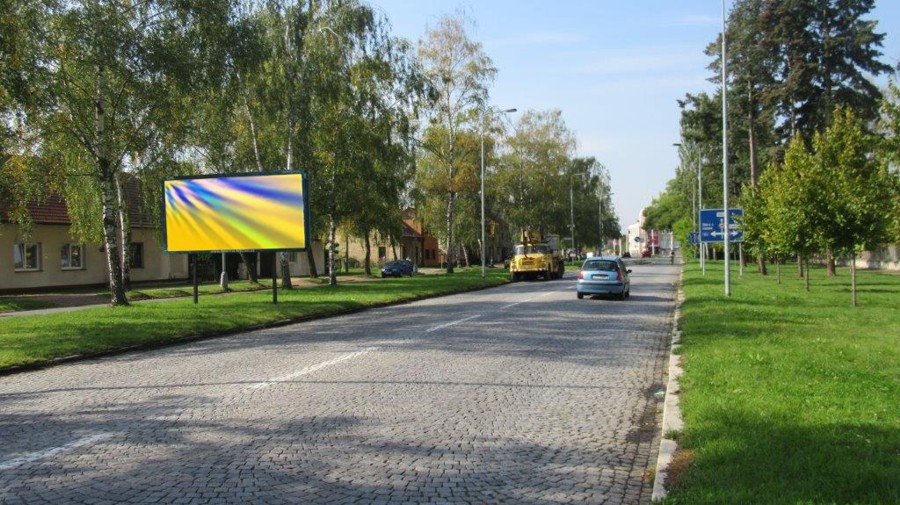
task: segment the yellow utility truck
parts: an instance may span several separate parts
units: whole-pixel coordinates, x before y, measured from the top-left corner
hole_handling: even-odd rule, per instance
[[[544,280],[558,279],[563,276],[565,265],[559,249],[559,235],[549,235],[545,237],[540,233],[532,233],[525,231],[522,236],[524,241],[515,245],[514,254],[510,261],[510,275],[513,282],[521,280],[525,278],[534,279],[540,278]]]

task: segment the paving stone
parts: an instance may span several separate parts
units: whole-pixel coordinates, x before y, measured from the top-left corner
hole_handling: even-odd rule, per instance
[[[331,503],[649,503],[652,484],[644,478],[658,451],[658,402],[652,394],[661,383],[672,318],[676,266],[635,266],[631,300],[575,300],[572,275],[561,281],[517,283],[503,287],[161,349],[80,362],[0,378],[0,468],[0,503]]]

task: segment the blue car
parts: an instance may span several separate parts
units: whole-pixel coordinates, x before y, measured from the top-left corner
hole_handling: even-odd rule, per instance
[[[586,295],[600,295],[613,296],[623,300],[630,296],[630,282],[629,275],[632,271],[626,267],[622,259],[616,255],[609,257],[593,257],[585,260],[578,274],[577,285],[577,298],[581,299]]]
[[[389,261],[384,264],[381,270],[381,278],[390,277],[399,277],[406,276],[413,277],[413,267],[412,262],[403,260],[399,260],[395,261]]]

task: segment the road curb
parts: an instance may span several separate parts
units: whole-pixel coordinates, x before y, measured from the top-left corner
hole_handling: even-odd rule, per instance
[[[679,378],[683,372],[681,366],[682,356],[677,353],[680,347],[681,332],[678,325],[681,317],[681,306],[684,300],[682,288],[683,270],[679,280],[679,286],[675,310],[673,316],[673,325],[671,346],[669,356],[668,379],[664,403],[659,452],[656,468],[651,501],[657,502],[665,498],[667,494],[665,484],[668,468],[672,461],[677,448],[677,441],[670,437],[684,429],[680,408],[680,391]]]

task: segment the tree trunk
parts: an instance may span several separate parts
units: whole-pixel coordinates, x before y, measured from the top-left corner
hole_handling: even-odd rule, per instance
[[[281,279],[282,289],[292,289],[293,287],[291,279],[291,276],[288,253],[284,252],[278,252],[279,257],[281,269]]]
[[[249,124],[256,168],[258,172],[264,172],[259,151],[259,146],[255,120],[251,111],[248,96],[248,92],[244,86],[240,72],[238,71],[236,75],[241,92]],[[244,258],[243,252],[241,253],[242,261]]]
[[[777,255],[775,259],[776,263],[777,274],[778,284],[781,285],[782,283],[782,277],[781,260]]]
[[[856,257],[855,249],[851,254],[850,270],[851,274],[851,283],[852,303],[853,307],[858,307],[857,288],[856,265],[855,263]]]
[[[798,254],[797,260],[798,274],[799,278],[804,278],[804,268],[803,257],[799,255]]]
[[[335,262],[336,226],[333,214],[329,218],[329,228],[328,251],[328,262],[329,286],[333,286],[337,285]]]
[[[370,231],[366,229],[365,238],[365,250],[364,267],[364,271],[366,276],[372,276],[371,263],[371,250]]]
[[[130,256],[131,234],[130,222],[128,217],[126,200],[122,180],[117,173],[116,180],[116,186],[118,207],[119,229],[121,241],[122,288],[126,292],[131,290],[130,267],[131,260]]]
[[[806,291],[810,291],[810,276],[808,258],[804,258],[805,276],[804,275],[805,281],[805,285]]]
[[[116,204],[118,200],[117,183],[115,168],[111,162],[107,137],[105,108],[106,82],[105,67],[97,66],[97,93],[95,105],[95,136],[97,143],[97,154],[96,159],[100,176],[100,187],[102,203],[103,228],[110,293],[110,303],[114,306],[128,305],[122,279],[122,267],[118,244],[117,221],[118,213]]]
[[[834,250],[831,248],[826,248],[826,272],[828,277],[834,277],[836,274],[836,262],[834,254]]]
[[[309,266],[310,274],[309,274],[311,278],[317,278],[318,274],[313,250],[312,246],[314,243],[314,241],[311,241],[307,250],[307,257]]]
[[[254,283],[258,283],[256,268],[256,263],[254,260],[251,265],[250,256],[244,252],[240,253],[241,262],[245,265],[249,282]]]
[[[110,293],[110,303],[114,306],[128,305],[122,278],[121,256],[119,250],[119,239],[117,227],[117,216],[115,190],[116,192],[114,176],[111,172],[109,159],[100,159],[99,162],[101,171],[104,175],[101,182],[101,195],[103,203],[103,225],[104,237]]]
[[[756,188],[759,179],[760,173],[758,164],[757,143],[755,132],[755,123],[756,119],[755,112],[755,104],[752,84],[748,82],[748,95],[750,106],[750,110],[748,120],[748,130],[750,157],[750,173],[751,187]],[[766,260],[764,254],[759,254],[757,258],[757,266],[758,272],[762,275],[767,275]]]
[[[349,273],[349,233],[345,232],[344,236],[345,240],[344,261],[344,274]]]
[[[446,214],[446,240],[445,244],[446,258],[446,271],[449,275],[454,272],[454,268],[453,231],[453,217],[455,194],[452,190],[449,193]]]

